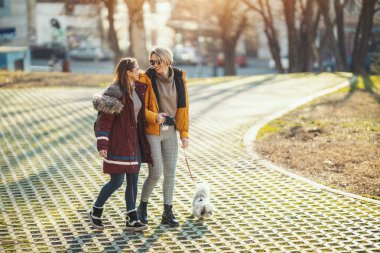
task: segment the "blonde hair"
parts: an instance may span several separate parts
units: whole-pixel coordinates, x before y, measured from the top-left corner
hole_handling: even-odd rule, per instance
[[[152,49],[149,55],[150,57],[151,58],[153,54],[156,54],[158,58],[161,62],[163,62],[169,66],[173,63],[173,54],[171,50],[166,47],[161,47],[159,46]]]

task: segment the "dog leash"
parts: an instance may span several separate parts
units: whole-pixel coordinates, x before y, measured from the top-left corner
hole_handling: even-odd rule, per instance
[[[188,168],[190,176],[192,180],[194,185],[195,185],[195,182],[193,177],[191,171],[188,161],[185,149],[183,149],[184,151],[184,155],[186,164]]]

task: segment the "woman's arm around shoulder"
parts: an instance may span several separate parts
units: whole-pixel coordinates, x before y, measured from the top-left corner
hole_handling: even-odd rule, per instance
[[[151,81],[147,75],[145,74],[147,73],[141,73],[139,79],[140,82],[146,84],[147,86],[146,94],[145,99],[145,113],[147,122],[151,124],[157,124],[158,112],[158,107],[156,97],[153,90],[152,86]]]

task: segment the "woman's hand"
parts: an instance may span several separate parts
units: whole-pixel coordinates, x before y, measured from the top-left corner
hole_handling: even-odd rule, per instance
[[[189,145],[189,139],[187,138],[181,138],[182,145],[180,146],[184,149],[187,149]]]
[[[157,115],[156,122],[159,124],[165,123],[166,119],[166,118],[164,117],[168,115],[165,113],[160,113]]]
[[[106,158],[107,158],[107,150],[101,150],[98,152],[101,157]]]

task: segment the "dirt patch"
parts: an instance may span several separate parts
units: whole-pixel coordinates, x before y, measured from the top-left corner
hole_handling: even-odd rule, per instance
[[[255,143],[255,151],[274,163],[282,166],[295,173],[331,187],[358,194],[380,199],[380,96],[378,91],[371,91],[356,90],[353,92],[343,91],[335,93],[319,99],[288,114],[283,117],[272,122],[266,127],[271,130]]]

